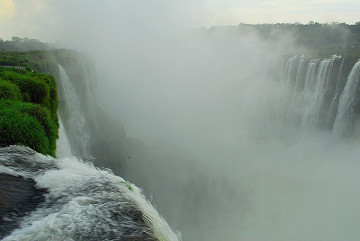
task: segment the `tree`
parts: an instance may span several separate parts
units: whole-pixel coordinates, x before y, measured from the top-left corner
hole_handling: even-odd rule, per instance
[[[19,37],[12,37],[12,41],[16,42],[20,42],[23,40]]]

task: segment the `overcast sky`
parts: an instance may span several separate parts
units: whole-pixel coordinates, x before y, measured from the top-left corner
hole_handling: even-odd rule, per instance
[[[236,25],[240,23],[272,23],[281,22],[292,23],[296,22],[307,23],[311,21],[324,22],[339,22],[354,23],[360,21],[360,0],[354,0],[106,0],[102,1],[94,0],[0,0],[0,27],[1,37],[6,39],[12,36],[39,38],[46,41],[53,41],[59,38],[59,34],[66,30],[77,32],[85,30],[89,31],[92,27],[98,34],[105,25],[114,27],[118,24],[138,25],[149,24],[159,25],[168,24],[175,26],[207,27],[215,25]]]

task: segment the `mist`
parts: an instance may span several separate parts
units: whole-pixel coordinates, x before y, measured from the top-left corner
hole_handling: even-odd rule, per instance
[[[95,60],[98,75],[97,94],[98,106],[124,126],[128,140],[135,140],[126,150],[128,158],[124,163],[112,163],[113,171],[143,189],[172,227],[181,232],[184,240],[194,241],[281,240],[358,240],[360,193],[356,191],[360,180],[358,173],[360,151],[358,138],[344,140],[334,139],[329,131],[307,127],[299,127],[284,117],[285,110],[295,115],[300,109],[286,109],[289,93],[281,81],[281,72],[286,57],[296,49],[292,35],[287,35],[274,41],[266,41],[254,33],[240,34],[233,31],[211,32],[197,24],[202,15],[197,16],[198,10],[187,1],[130,1],[107,1],[101,4],[90,1],[63,2],[46,7],[53,24],[40,30],[28,31],[44,39],[57,39],[59,45],[91,53]],[[196,1],[196,6],[204,5],[205,1]],[[106,138],[112,140],[118,138],[109,134]]]
[[[99,86],[99,97],[104,108],[123,123],[128,136],[135,138],[143,144],[141,152],[136,148],[128,150],[128,159],[119,173],[145,190],[171,225],[181,231],[184,240],[342,240],[355,240],[359,237],[358,222],[354,213],[360,198],[355,189],[360,180],[357,176],[359,150],[357,142],[342,143],[333,140],[331,134],[326,131],[308,128],[300,128],[283,118],[288,94],[280,81],[283,55],[294,48],[291,38],[275,43],[263,42],[257,35],[238,36],[230,31],[208,37],[204,32],[192,30],[173,37],[136,39],[125,49],[121,48],[114,50],[117,54],[110,71],[108,57],[103,59],[106,63],[99,62],[104,83]]]

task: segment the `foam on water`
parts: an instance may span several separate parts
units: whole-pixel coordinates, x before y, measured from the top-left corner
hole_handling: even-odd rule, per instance
[[[108,171],[95,168],[91,163],[77,159],[75,157],[56,159],[39,154],[26,147],[13,146],[0,149],[0,160],[2,164],[0,168],[0,173],[6,173],[24,176],[34,179],[38,188],[47,188],[46,201],[40,207],[22,219],[20,223],[20,227],[3,239],[6,241],[17,240],[124,240],[173,241],[180,240],[179,235],[174,233],[166,222],[144,197],[140,189]]]

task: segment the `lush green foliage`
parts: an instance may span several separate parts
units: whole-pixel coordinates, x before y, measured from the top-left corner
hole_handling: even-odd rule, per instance
[[[58,136],[57,97],[56,83],[54,77],[46,74],[36,73],[37,72],[2,67],[0,70],[0,143],[7,144],[19,144],[28,146],[41,153],[55,156],[56,146],[56,140]]]
[[[15,144],[24,145],[28,146],[33,149],[44,154],[53,154],[49,149],[49,142],[44,130],[40,123],[33,117],[20,111],[17,109],[13,109],[11,101],[4,102],[4,100],[0,100],[0,142],[7,144]]]
[[[241,35],[252,33],[257,33],[262,38],[266,40],[273,40],[292,39],[297,46],[306,48],[310,50],[312,55],[319,56],[326,56],[334,54],[341,54],[354,57],[360,57],[360,22],[353,25],[351,25],[344,23],[327,23],[323,24],[311,22],[307,24],[296,23],[292,24],[288,23],[266,24],[258,24],[254,25],[248,24],[240,24],[236,26],[216,27],[210,27],[210,33],[224,30],[233,31]]]
[[[33,69],[42,72],[46,71],[46,67],[50,65],[56,64],[51,62],[52,58],[49,55],[47,51],[34,51],[32,52],[2,52],[0,55],[0,66],[18,66],[25,67],[27,71],[31,71]]]
[[[11,83],[10,81],[1,81],[0,84],[0,99],[9,99],[18,100],[22,100],[22,96],[19,87],[15,84]]]
[[[22,112],[34,117],[41,118],[37,120],[42,126],[48,139],[49,145],[49,149],[45,148],[42,153],[54,155],[58,128],[57,109],[58,108],[56,83],[54,78],[49,75],[36,73],[38,72],[49,73],[57,78],[60,78],[58,64],[61,64],[72,78],[78,80],[75,85],[80,91],[86,79],[83,71],[77,71],[87,63],[84,58],[85,54],[70,50],[57,49],[57,50],[20,52],[0,52],[0,82],[4,85],[9,84],[16,85],[21,94],[20,98],[15,94],[15,90],[9,91],[9,87],[0,87],[0,91],[5,88],[4,94],[0,95],[0,99],[15,100],[21,101],[28,103],[36,104],[48,110],[46,115],[40,115],[38,111],[32,110],[28,108],[26,113],[23,107]],[[11,144],[20,143],[31,147],[40,152],[40,150],[23,141],[15,141],[11,138],[7,138],[13,142],[5,142],[3,137],[0,143]],[[64,119],[69,114],[65,111],[63,111]],[[60,108],[64,105],[64,103],[60,103]],[[46,117],[50,115],[50,121]],[[12,102],[13,106],[18,104]],[[15,66],[11,69],[9,66]],[[60,90],[60,95],[63,94]],[[12,93],[11,98],[9,93]]]
[[[74,73],[79,73],[78,68],[79,66],[83,66],[84,62],[81,62],[86,54],[70,50],[60,49],[55,50],[41,51],[17,52],[0,52],[0,66],[17,66],[26,68],[27,71],[36,70],[34,71],[45,73],[50,73],[56,76],[58,72],[58,64],[61,64],[62,66],[66,66],[67,72],[74,65],[76,65]]]
[[[1,39],[0,40],[0,51],[24,51],[43,50],[47,50],[51,48],[51,44],[43,43],[36,39],[14,37],[10,40],[5,41]]]

